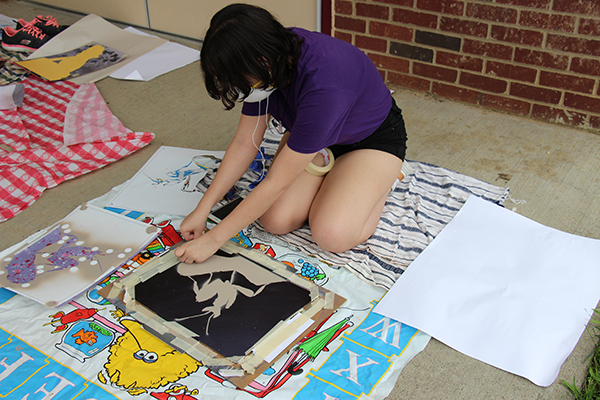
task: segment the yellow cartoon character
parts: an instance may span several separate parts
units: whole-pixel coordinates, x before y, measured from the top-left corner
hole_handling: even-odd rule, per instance
[[[197,371],[202,364],[186,354],[178,352],[143,329],[140,323],[136,321],[124,319],[119,322],[128,330],[115,343],[109,350],[110,355],[105,366],[105,371],[101,371],[98,376],[99,381],[106,384],[108,379],[112,385],[122,387],[127,390],[129,394],[133,396],[146,393],[148,389],[155,389],[175,382]]]

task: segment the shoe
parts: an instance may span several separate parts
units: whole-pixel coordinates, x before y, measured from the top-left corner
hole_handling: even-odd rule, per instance
[[[26,25],[33,25],[38,28],[44,33],[50,36],[54,36],[61,32],[69,26],[67,25],[59,25],[57,21],[54,17],[50,16],[44,17],[39,15],[31,21],[28,22],[23,19],[19,19],[16,23],[17,30],[21,28]]]
[[[38,28],[33,25],[28,24],[17,30],[10,27],[5,27],[2,32],[2,47],[7,50],[11,51],[32,52],[36,50],[49,40],[50,36],[44,33]]]

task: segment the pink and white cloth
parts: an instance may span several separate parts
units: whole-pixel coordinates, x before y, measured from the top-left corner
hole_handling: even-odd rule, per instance
[[[110,111],[94,84],[77,85],[66,81],[50,82],[32,76],[22,82],[25,86],[25,95],[22,106],[13,110],[0,110],[0,222],[11,218],[25,209],[41,196],[44,189],[53,187],[64,181],[102,167],[123,157],[149,144],[154,137],[152,132],[133,132],[125,127]]]

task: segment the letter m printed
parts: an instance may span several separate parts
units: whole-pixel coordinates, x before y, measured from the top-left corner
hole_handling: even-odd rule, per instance
[[[389,317],[383,317],[374,324],[366,328],[359,330],[371,336],[397,348],[400,349],[400,343],[401,323],[397,321],[391,322]],[[388,342],[388,338],[390,333],[390,330],[393,330],[393,334],[391,342]],[[380,325],[381,329],[376,330]]]

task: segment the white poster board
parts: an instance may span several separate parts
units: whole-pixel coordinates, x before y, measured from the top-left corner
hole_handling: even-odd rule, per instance
[[[509,372],[522,376],[541,386],[550,386],[558,375],[561,366],[576,345],[600,298],[600,241],[570,234],[547,227],[487,201],[471,196],[455,217],[409,267],[375,309],[379,313],[420,329],[460,352]]]

